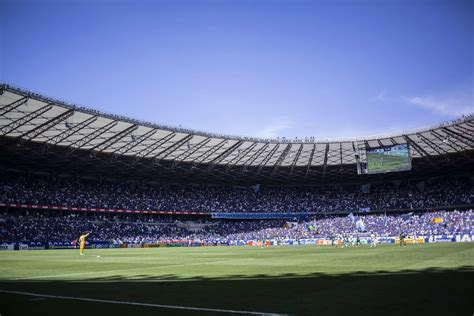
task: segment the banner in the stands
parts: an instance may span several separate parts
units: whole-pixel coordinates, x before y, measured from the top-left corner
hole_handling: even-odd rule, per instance
[[[24,204],[0,203],[0,207],[15,208],[31,209],[54,210],[72,211],[81,212],[91,212],[114,213],[142,214],[155,214],[178,215],[210,215],[210,213],[203,212],[187,211],[168,211],[146,210],[135,210],[121,209],[99,208],[91,208],[64,206],[39,205],[31,204]]]
[[[212,213],[212,218],[221,219],[298,219],[305,218],[316,215],[319,213],[309,212],[287,213],[249,213],[238,212],[234,213]]]

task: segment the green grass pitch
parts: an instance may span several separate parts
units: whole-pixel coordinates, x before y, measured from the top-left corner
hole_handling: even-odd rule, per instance
[[[406,169],[408,166],[408,158],[403,156],[394,156],[379,154],[372,153],[367,155],[368,162],[368,168],[369,172],[380,172],[400,170]]]
[[[304,315],[472,315],[474,311],[474,243],[444,244],[420,244],[401,247],[394,245],[383,245],[374,249],[369,247],[341,248],[306,246],[276,246],[268,248],[240,247],[157,248],[133,249],[88,249],[85,256],[79,256],[78,251],[65,250],[0,252],[0,312],[1,316],[20,315],[232,315],[229,310],[247,312]],[[71,298],[85,298],[105,301],[84,301]],[[160,307],[155,304],[166,305],[183,309]],[[11,291],[41,295],[34,296],[15,293]],[[205,308],[205,310],[191,310],[187,307]]]

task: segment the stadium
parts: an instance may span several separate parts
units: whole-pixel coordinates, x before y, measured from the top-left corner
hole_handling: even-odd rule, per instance
[[[104,74],[107,89],[92,76],[70,91],[60,81],[74,80],[66,70],[76,62],[61,64],[47,55],[46,72],[39,74],[39,81],[26,89],[13,83],[36,75],[33,67],[23,78],[0,74],[0,85],[0,315],[435,315],[472,315],[474,308],[472,297],[474,290],[474,122],[472,85],[468,90],[468,106],[453,110],[460,102],[444,98],[441,106],[430,98],[421,108],[431,105],[449,119],[394,131],[391,127],[370,137],[364,125],[376,124],[385,115],[392,115],[395,122],[412,120],[412,115],[394,115],[399,110],[372,108],[373,113],[363,113],[364,122],[348,122],[345,113],[335,114],[325,107],[316,114],[337,123],[329,132],[344,131],[345,125],[357,126],[355,136],[339,137],[285,137],[277,133],[237,136],[226,131],[215,133],[212,110],[196,120],[203,122],[200,129],[182,128],[178,123],[161,125],[153,115],[148,121],[138,119],[142,100],[155,104],[165,90],[135,90],[148,82],[129,77],[121,88],[114,86],[114,71]],[[43,91],[61,91],[99,100],[113,90],[118,100],[132,95],[137,101],[126,113],[67,101]],[[377,104],[420,102],[420,98],[389,98],[384,91],[375,97]],[[151,44],[140,46],[135,37],[124,48],[128,55],[133,45],[146,50]],[[4,18],[13,18],[20,8],[9,4]],[[138,68],[142,52],[124,62]],[[248,112],[263,122],[272,112]],[[246,14],[236,29],[246,34],[244,24],[252,20]],[[95,36],[84,31],[81,19],[78,34],[87,34],[86,46]],[[211,58],[209,63],[223,67],[232,62]],[[247,124],[231,109],[225,109],[235,116],[235,126]],[[43,78],[56,89],[37,89]],[[103,52],[108,59],[117,53],[108,45]],[[341,108],[354,117],[365,108],[355,109]],[[192,78],[195,68],[189,66],[183,71]],[[223,20],[208,25],[229,27]],[[167,31],[154,31],[149,34],[169,36]],[[54,42],[58,49],[67,49],[68,44]],[[261,51],[243,46],[257,57]],[[166,56],[179,59],[182,50]],[[248,111],[239,99],[238,111]],[[188,118],[198,112],[178,112]],[[134,30],[133,23],[125,24],[124,30]],[[209,6],[221,13],[222,8],[214,3]],[[269,92],[278,96],[279,90],[272,86]],[[161,42],[154,54],[167,47]],[[206,39],[208,30],[195,36]],[[212,86],[210,91],[219,95],[219,88]],[[176,94],[185,94],[184,83]],[[61,73],[61,80],[55,79],[54,71]],[[454,11],[465,7],[455,2]],[[162,105],[157,113],[169,111]],[[337,9],[350,6],[339,2]],[[157,12],[167,8],[164,1]],[[258,5],[249,7],[254,15]],[[473,15],[472,4],[466,10]],[[139,21],[147,15],[141,11]],[[16,36],[16,30],[5,24]],[[420,117],[413,122],[426,122]],[[271,78],[269,70],[263,78]],[[64,33],[58,38],[69,39]],[[171,46],[180,40],[173,38]]]
[[[173,281],[202,278],[201,284],[179,290],[185,292],[227,277],[238,284],[240,279],[271,284],[280,278],[292,280],[279,282],[287,286],[307,286],[308,280],[296,273],[298,261],[278,262],[287,256],[315,255],[321,251],[309,248],[352,245],[360,239],[361,247],[367,247],[376,237],[382,251],[389,250],[383,244],[400,243],[400,234],[406,234],[407,241],[418,253],[426,242],[434,250],[446,251],[466,266],[452,271],[448,263],[441,262],[446,271],[427,265],[423,271],[404,270],[393,273],[395,279],[419,272],[422,278],[472,277],[470,245],[441,249],[437,242],[471,241],[473,234],[474,206],[472,189],[474,117],[470,116],[429,129],[375,139],[326,142],[236,138],[166,127],[107,114],[69,104],[4,84],[0,100],[1,111],[2,181],[2,248],[7,249],[75,249],[73,242],[82,232],[94,231],[89,240],[91,267],[83,274],[93,283],[84,283],[82,273],[71,267],[54,274],[50,266],[35,268],[34,274],[27,269],[30,255],[4,258],[26,266],[12,275],[5,275],[6,280],[32,280],[39,287],[51,286],[60,279],[85,287],[98,281],[103,287],[118,282],[146,283],[149,278],[167,287]],[[411,170],[397,173],[376,172],[372,175],[366,163],[371,148],[388,148],[408,143]],[[165,254],[173,263],[171,267],[202,265],[206,272],[201,269],[191,273],[174,268],[162,275],[159,264],[162,254],[150,249],[137,253],[138,248],[182,247]],[[257,264],[258,260],[276,260],[274,268],[286,273],[271,276],[273,271]],[[137,256],[132,268],[123,268],[125,263],[113,264],[108,260],[119,261],[132,255],[127,250]],[[389,274],[378,270],[346,275],[342,278],[360,278],[360,273]],[[471,300],[460,295],[458,308],[468,308]],[[21,282],[8,284],[16,289],[30,288],[34,285]],[[156,255],[157,262],[141,267],[141,261]],[[203,261],[187,263],[180,256],[195,256]],[[248,275],[241,273],[247,259],[253,267]],[[473,284],[459,279],[463,291]],[[66,250],[51,254],[51,258],[63,257]],[[451,251],[466,252],[467,257],[456,257]],[[308,313],[305,301],[297,313]],[[242,261],[243,266],[225,265],[233,261]],[[260,288],[251,296],[266,296]],[[240,295],[226,288],[224,295]],[[347,260],[360,254],[347,252]],[[108,261],[107,268],[100,266],[99,261]],[[363,261],[364,265],[373,265],[372,261]],[[267,312],[281,312],[268,307]],[[227,308],[213,308],[219,313]],[[241,246],[238,251],[228,246]]]

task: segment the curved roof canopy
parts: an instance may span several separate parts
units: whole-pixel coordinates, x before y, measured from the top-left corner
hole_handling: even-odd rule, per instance
[[[190,165],[194,168],[205,165],[208,172],[217,167],[229,170],[237,167],[240,171],[270,169],[274,173],[281,168],[289,172],[296,170],[308,173],[314,168],[320,168],[324,171],[331,166],[356,165],[356,153],[363,157],[367,148],[371,148],[409,143],[412,158],[431,157],[472,150],[474,145],[474,119],[472,115],[431,128],[377,138],[345,140],[318,141],[262,139],[219,135],[159,125],[104,113],[45,97],[41,95],[3,84],[0,89],[0,136],[15,139],[22,142],[32,142],[63,147],[71,152],[85,150],[97,155],[105,154],[136,159],[144,159],[159,163],[167,163],[172,169],[182,165]]]

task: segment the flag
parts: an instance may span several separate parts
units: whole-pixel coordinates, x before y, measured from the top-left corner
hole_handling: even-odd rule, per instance
[[[405,214],[401,215],[401,218],[404,220],[402,221],[406,221],[410,220],[410,219],[413,214],[413,212],[412,212]]]
[[[356,225],[357,230],[363,232],[361,231],[365,231],[365,225],[362,219],[358,219],[360,220],[357,220]]]
[[[348,217],[350,220],[352,224],[354,224],[356,220],[356,218],[352,212],[348,215]]]
[[[433,218],[431,222],[432,223],[441,223],[443,222],[443,218],[439,217],[435,218]]]

